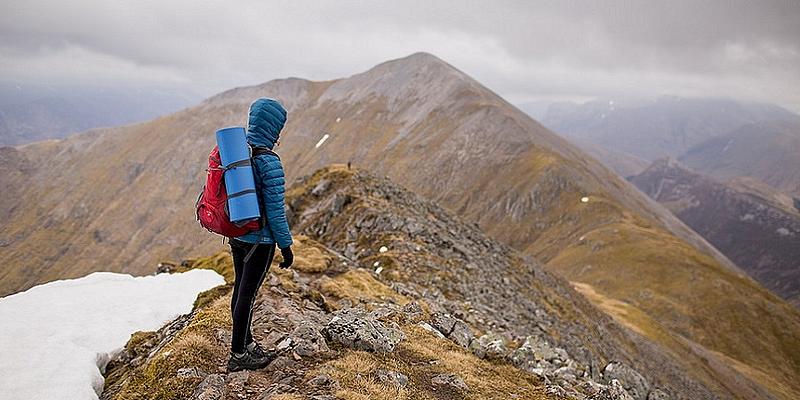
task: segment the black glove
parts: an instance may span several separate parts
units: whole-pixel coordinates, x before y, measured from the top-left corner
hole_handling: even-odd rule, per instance
[[[280,268],[285,269],[290,267],[293,263],[294,258],[293,253],[291,249],[291,246],[288,247],[280,249],[283,260],[279,265]]]

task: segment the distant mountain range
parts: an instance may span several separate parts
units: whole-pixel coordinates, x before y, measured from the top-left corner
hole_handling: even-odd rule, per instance
[[[745,125],[727,134],[707,140],[692,147],[679,157],[680,161],[695,170],[726,181],[739,177],[752,177],[777,189],[800,198],[800,117],[794,119],[774,121],[766,121]]]
[[[178,91],[147,89],[126,90],[122,89],[91,89],[17,88],[0,84],[0,146],[18,145],[43,140],[61,138],[69,134],[80,132],[94,128],[115,126],[152,119],[157,116],[170,113],[196,102],[197,98]]]
[[[672,160],[663,159],[655,162],[646,170],[631,180],[641,190],[670,209],[678,217],[703,236],[738,265],[764,285],[794,304],[800,307],[800,211],[786,196],[751,181],[739,179],[734,185],[727,185],[690,171]]]
[[[193,205],[204,178],[205,161],[218,127],[244,124],[248,105],[255,98],[266,95],[283,101],[290,113],[279,149],[290,182],[332,163],[350,163],[385,176],[454,212],[501,241],[566,277],[600,308],[671,353],[692,378],[704,384],[720,398],[764,398],[765,389],[776,398],[796,398],[800,393],[800,312],[758,284],[670,212],[571,143],[559,137],[462,72],[432,55],[422,53],[384,63],[349,78],[320,82],[291,78],[226,91],[190,108],[145,123],[110,129],[97,129],[59,141],[47,141],[5,151],[2,159],[15,160],[14,173],[2,174],[0,249],[0,290],[7,294],[40,282],[103,269],[148,274],[159,259],[208,254],[220,249],[222,243],[195,224]],[[449,244],[426,237],[456,253],[470,253],[458,243]]]
[[[613,100],[593,101],[581,104],[569,103],[556,103],[550,106],[542,120],[543,124],[554,131],[568,137],[630,154],[649,161],[664,157],[678,157],[694,146],[712,138],[726,134],[738,128],[751,123],[798,118],[795,114],[778,106],[759,103],[746,103],[723,99],[661,97],[656,100],[628,105],[618,103]]]

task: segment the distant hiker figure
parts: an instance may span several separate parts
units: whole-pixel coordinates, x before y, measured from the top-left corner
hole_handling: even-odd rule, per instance
[[[279,267],[288,268],[293,264],[292,239],[285,213],[284,204],[285,183],[284,172],[280,159],[272,150],[278,142],[279,136],[287,118],[287,112],[278,101],[267,98],[259,98],[250,105],[247,132],[247,141],[253,152],[253,167],[262,213],[266,218],[264,226],[260,231],[254,231],[229,240],[235,269],[235,280],[231,303],[231,312],[233,321],[231,351],[228,367],[229,371],[264,368],[276,356],[265,350],[254,340],[251,331],[252,308],[258,291],[268,272],[274,256],[276,244],[284,258]],[[244,262],[251,251],[250,257]]]

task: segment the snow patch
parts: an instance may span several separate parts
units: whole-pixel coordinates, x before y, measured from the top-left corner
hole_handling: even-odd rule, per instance
[[[316,143],[315,148],[319,148],[330,136],[328,133],[324,134],[320,140]]]
[[[133,332],[145,330],[155,330],[178,315],[190,312],[198,293],[224,283],[224,279],[212,270],[193,270],[183,273],[139,277],[107,272],[97,272],[78,279],[54,281],[0,299],[0,320],[3,326],[0,332],[0,381],[4,399],[97,399],[103,388],[104,380],[101,373],[110,359],[123,348]]]

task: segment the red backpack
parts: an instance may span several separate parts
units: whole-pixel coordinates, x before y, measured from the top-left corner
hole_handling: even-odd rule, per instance
[[[221,164],[218,146],[214,147],[209,155],[206,182],[196,202],[197,219],[203,227],[214,233],[229,237],[237,237],[262,228],[262,220],[254,220],[240,226],[230,222],[227,204],[227,194],[224,182],[224,168]]]

